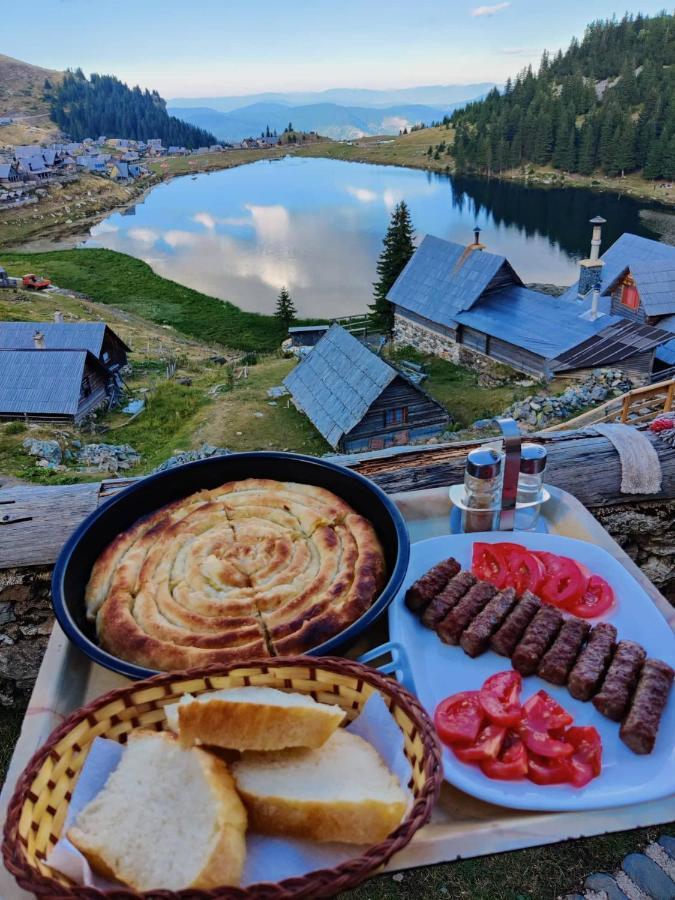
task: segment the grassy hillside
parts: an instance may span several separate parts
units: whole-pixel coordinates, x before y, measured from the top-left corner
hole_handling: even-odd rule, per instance
[[[146,263],[126,255],[103,249],[82,249],[28,254],[12,253],[2,254],[2,263],[12,275],[23,275],[26,271],[39,272],[60,286],[85,294],[94,300],[119,307],[160,325],[169,325],[186,335],[207,342],[214,342],[233,349],[266,351],[277,349],[286,334],[275,318],[243,311],[232,304],[206,295],[156,275]]]
[[[10,114],[25,115],[49,114],[49,105],[45,97],[45,78],[53,85],[59,85],[64,73],[29,64],[6,55],[0,54],[0,117]]]
[[[445,172],[452,163],[451,157],[439,154],[438,160],[428,154],[428,148],[444,142],[452,142],[453,130],[442,126],[434,128],[427,128],[397,137],[386,136],[370,137],[351,142],[323,142],[315,145],[299,148],[295,153],[301,156],[330,158],[350,161],[421,168]]]

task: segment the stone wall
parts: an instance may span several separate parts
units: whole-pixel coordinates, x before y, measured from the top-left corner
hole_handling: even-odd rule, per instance
[[[51,566],[0,570],[0,707],[20,709],[25,707],[38,671],[53,622],[49,593]],[[592,510],[594,514],[608,531],[659,589],[675,606],[675,501],[662,502],[646,501]]]
[[[477,372],[479,384],[489,387],[501,385],[523,377],[521,373],[481,353],[456,342],[450,337],[439,333],[399,315],[394,316],[394,342],[400,346],[410,346],[422,353],[435,356]]]

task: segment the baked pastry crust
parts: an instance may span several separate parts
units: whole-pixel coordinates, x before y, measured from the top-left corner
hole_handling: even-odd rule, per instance
[[[315,486],[264,479],[244,479],[190,495],[145,517],[119,536],[105,549],[93,567],[85,596],[87,616],[95,621],[100,644],[114,655],[146,667],[167,670],[261,656],[304,652],[328,639],[358,619],[374,601],[385,582],[384,554],[372,524],[331,492]]]

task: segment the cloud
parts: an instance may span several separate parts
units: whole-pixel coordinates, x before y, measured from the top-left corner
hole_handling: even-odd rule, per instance
[[[346,192],[353,196],[362,203],[370,203],[375,201],[378,197],[377,193],[369,189],[350,186],[346,186]]]
[[[479,17],[492,16],[501,11],[509,7],[512,3],[508,2],[503,2],[489,6],[480,6],[472,9],[470,14],[474,17]]]

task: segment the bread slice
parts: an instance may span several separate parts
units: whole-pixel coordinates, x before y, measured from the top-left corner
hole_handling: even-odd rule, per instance
[[[338,706],[319,703],[307,694],[290,693],[267,687],[248,686],[206,693],[196,697],[185,695],[179,703],[165,708],[169,727],[178,733],[181,744],[186,747],[198,742],[228,749],[266,751],[296,747],[319,748],[340,725],[347,714]]]
[[[226,764],[212,754],[198,748],[183,750],[174,736],[167,733],[141,731],[131,734],[119,764],[97,796],[81,812],[66,836],[86,857],[94,870],[106,877],[116,879],[138,891],[195,888],[207,889],[239,884],[245,858],[246,812],[238,796]]]
[[[399,825],[407,807],[407,797],[396,778],[387,768],[376,750],[366,740],[339,728],[318,750],[297,749],[268,753],[246,753],[232,765],[232,772],[239,792],[248,810],[250,827],[262,833],[298,837],[321,841],[336,841],[361,844],[380,842]]]

